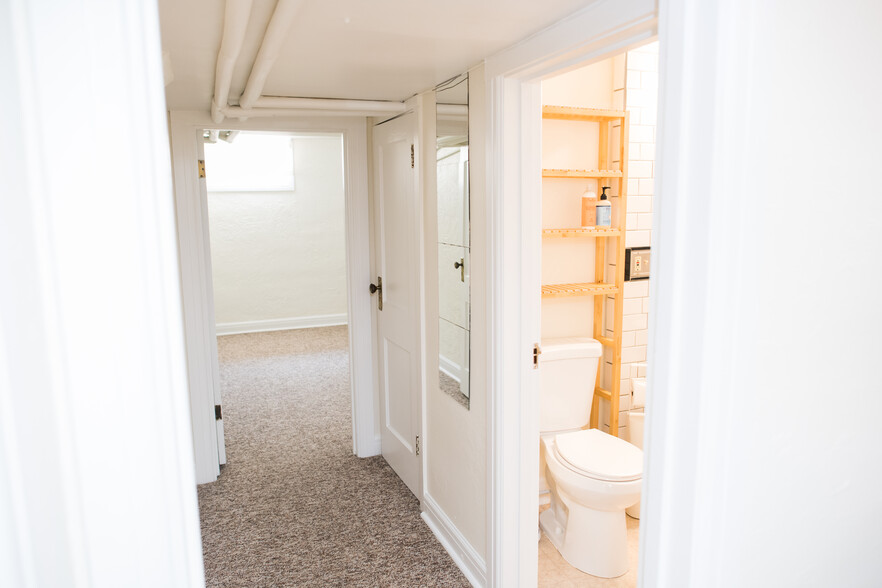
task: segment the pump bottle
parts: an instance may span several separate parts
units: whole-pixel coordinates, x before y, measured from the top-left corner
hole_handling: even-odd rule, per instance
[[[596,204],[596,227],[611,227],[611,202],[609,201],[607,191],[611,188],[605,185],[602,189],[602,193],[599,200]]]

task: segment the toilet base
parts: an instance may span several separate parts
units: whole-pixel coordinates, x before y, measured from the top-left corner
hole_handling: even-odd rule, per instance
[[[553,507],[540,514],[540,526],[554,546],[568,563],[581,571],[594,576],[605,578],[613,578],[626,574],[630,568],[627,559],[627,529],[624,511],[599,511],[577,506],[570,505],[567,524],[561,524],[555,516]]]

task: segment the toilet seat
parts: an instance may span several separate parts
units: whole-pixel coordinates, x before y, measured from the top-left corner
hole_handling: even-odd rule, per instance
[[[642,450],[623,440],[596,429],[591,429],[556,435],[554,444],[556,453],[562,464],[577,473],[597,480],[613,482],[622,482],[639,480],[642,476],[643,454]]]

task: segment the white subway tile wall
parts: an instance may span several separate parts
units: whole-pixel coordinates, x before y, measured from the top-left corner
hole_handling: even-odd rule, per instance
[[[650,246],[651,237],[654,185],[658,79],[658,43],[652,43],[627,53],[625,64],[624,94],[624,107],[630,113],[629,148],[628,212],[626,216],[626,247]],[[648,334],[649,284],[647,280],[626,282],[624,292],[622,358],[622,373],[619,422],[620,437],[629,439],[627,413],[631,405],[632,378],[645,377]],[[603,429],[609,430],[608,416],[601,416],[600,423]],[[605,377],[610,373],[611,364],[607,363]],[[607,415],[606,407],[600,415]]]
[[[623,317],[622,327],[623,331],[636,331],[647,328],[648,320],[648,314],[644,314],[629,315]],[[623,355],[625,350],[623,347]]]
[[[650,246],[651,236],[651,230],[632,230],[628,229],[626,233],[626,247],[646,247]]]
[[[642,298],[648,296],[648,281],[644,280],[639,281],[625,282],[625,298]]]
[[[652,200],[651,195],[640,195],[631,193],[629,189],[628,200],[628,213],[647,213],[652,211]],[[626,229],[631,230],[630,225]],[[638,184],[638,193],[639,191],[639,182]]]

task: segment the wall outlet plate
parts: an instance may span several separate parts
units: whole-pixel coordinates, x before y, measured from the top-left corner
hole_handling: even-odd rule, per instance
[[[625,281],[648,279],[650,270],[650,255],[651,257],[650,247],[640,247],[638,248],[626,248],[625,253]]]

